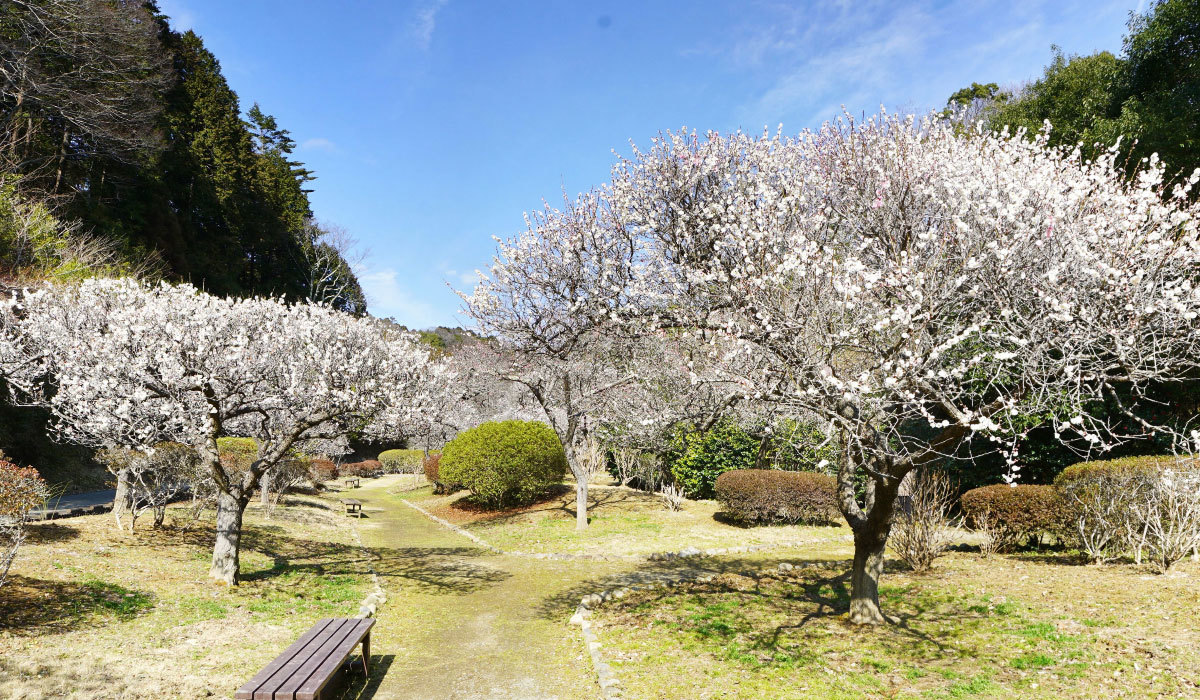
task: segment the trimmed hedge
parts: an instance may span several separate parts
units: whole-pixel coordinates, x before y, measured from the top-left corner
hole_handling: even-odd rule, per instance
[[[835,521],[839,513],[835,477],[820,473],[746,469],[723,472],[716,480],[715,489],[717,498],[733,518],[745,522],[784,523],[827,523]]]
[[[222,437],[217,439],[219,458],[222,466],[230,475],[247,471],[250,467],[257,455],[258,445],[256,439],[244,437]]]
[[[1159,473],[1165,469],[1182,467],[1193,469],[1200,465],[1200,460],[1194,456],[1180,457],[1174,455],[1120,457],[1112,460],[1101,460],[1079,463],[1065,468],[1054,480],[1055,485],[1064,486],[1070,483],[1088,479],[1104,477],[1128,477]]]
[[[977,529],[986,526],[994,538],[996,551],[1009,551],[1023,541],[1048,533],[1061,538],[1068,528],[1068,510],[1058,489],[1048,485],[1021,485],[1013,486],[999,484],[969,490],[961,496],[961,504],[968,526]]]
[[[408,449],[393,449],[380,452],[377,458],[386,473],[406,473],[415,474],[421,471],[425,454],[422,450]]]
[[[551,487],[562,482],[567,468],[565,452],[555,432],[543,423],[511,420],[502,422],[488,422],[459,434],[445,446],[438,464],[438,480],[445,484],[459,484],[470,491],[479,502],[487,506],[498,507],[527,503],[546,493]]]
[[[310,474],[313,481],[318,483],[338,478],[339,474],[338,466],[332,461],[324,458],[313,458],[310,463]]]
[[[363,461],[351,463],[346,463],[341,466],[340,470],[341,476],[370,477],[376,476],[382,473],[383,467],[380,461],[374,460],[363,460]]]

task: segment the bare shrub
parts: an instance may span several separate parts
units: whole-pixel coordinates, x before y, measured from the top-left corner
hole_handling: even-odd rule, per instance
[[[950,543],[948,512],[954,500],[954,491],[948,478],[944,473],[922,470],[914,474],[913,486],[909,506],[900,510],[893,525],[890,542],[897,555],[915,571],[928,571],[934,561],[945,552]]]
[[[1132,507],[1134,512],[1143,525],[1146,547],[1152,565],[1161,573],[1165,573],[1174,563],[1195,552],[1200,545],[1200,471],[1194,468],[1168,469],[1153,477],[1142,477],[1149,482],[1140,491]]]
[[[1004,532],[995,516],[990,509],[985,507],[982,511],[976,514],[972,522],[973,529],[982,537],[980,544],[980,553],[983,558],[987,558],[999,550],[1004,541]]]
[[[1116,554],[1120,548],[1123,533],[1132,536],[1131,519],[1127,517],[1128,507],[1124,496],[1128,493],[1123,487],[1131,486],[1129,478],[1101,475],[1069,481],[1060,486],[1078,545],[1095,563],[1102,563]],[[1125,541],[1132,541],[1132,537],[1126,536]]]
[[[641,453],[634,449],[626,447],[613,447],[612,452],[616,478],[621,486],[628,486],[637,474],[637,469],[642,458]]]
[[[676,512],[681,510],[685,498],[683,489],[673,484],[662,487],[659,493],[662,502],[665,508],[669,511]]]
[[[284,497],[297,486],[310,479],[311,457],[295,454],[279,462],[271,472],[271,491],[267,492],[263,505],[268,518],[273,517],[275,510]]]
[[[582,440],[576,450],[575,456],[583,470],[589,482],[606,472],[607,462],[607,451],[600,441],[592,437],[587,437]]]

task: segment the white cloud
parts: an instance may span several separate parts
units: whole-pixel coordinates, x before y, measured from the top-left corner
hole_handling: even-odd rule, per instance
[[[299,150],[320,151],[324,151],[332,153],[340,152],[340,150],[333,141],[325,138],[318,137],[307,139],[299,144]]]
[[[397,322],[412,328],[427,328],[432,327],[443,321],[432,305],[414,297],[401,283],[397,270],[391,267],[373,270],[365,266],[356,266],[356,274],[366,296],[370,313],[378,317],[393,317]]]
[[[447,4],[448,0],[432,0],[419,9],[409,28],[409,32],[416,47],[423,51],[430,47],[436,27],[436,18],[439,11]]]
[[[462,272],[447,268],[443,270],[445,275],[453,286],[461,291],[472,291],[479,281],[479,276],[476,271]]]

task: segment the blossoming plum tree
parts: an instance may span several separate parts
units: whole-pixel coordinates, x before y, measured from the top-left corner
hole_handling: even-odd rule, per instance
[[[877,591],[899,483],[907,473],[936,462],[955,464],[998,449],[1008,457],[1013,480],[1020,476],[1016,440],[1036,425],[1050,423],[1062,439],[1084,451],[1102,452],[1126,437],[1109,418],[1113,409],[1142,434],[1164,429],[1144,417],[1149,386],[1193,378],[1200,352],[1200,244],[1197,240],[1197,208],[1187,197],[1200,172],[1184,183],[1164,185],[1162,164],[1150,159],[1134,182],[1126,181],[1111,152],[1093,162],[1020,134],[965,133],[935,118],[920,120],[882,114],[860,124],[846,119],[796,137],[669,133],[614,167],[612,182],[501,248],[488,308],[509,307],[497,328],[512,329],[548,349],[582,341],[578,324],[602,317],[621,324],[626,334],[669,328],[734,345],[724,369],[752,400],[768,401],[832,424],[844,450],[838,475],[840,507],[855,536],[850,619],[856,623],[883,623]]]
[[[276,299],[221,299],[186,285],[147,285],[131,280],[88,280],[78,285],[50,287],[26,292],[14,305],[5,322],[7,345],[47,362],[55,389],[43,395],[62,438],[89,444],[145,450],[166,439],[195,446],[218,491],[217,531],[210,577],[228,584],[237,583],[242,516],[259,479],[305,443],[334,439],[362,425],[387,407],[402,405],[428,355],[409,334],[387,331],[371,321],[318,305],[288,304]],[[223,435],[254,437],[259,448],[248,469],[237,473],[229,471],[219,460],[217,438]]]

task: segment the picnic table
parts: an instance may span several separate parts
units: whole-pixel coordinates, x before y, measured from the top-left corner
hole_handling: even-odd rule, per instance
[[[360,519],[362,515],[362,503],[360,500],[351,498],[344,498],[339,500],[345,506],[347,514],[357,514]]]
[[[370,632],[376,620],[369,618],[326,618],[318,622],[248,682],[236,691],[235,700],[324,700],[336,696],[336,684],[331,683],[345,667],[347,660],[358,644],[362,644],[363,673],[369,676],[370,644]]]

